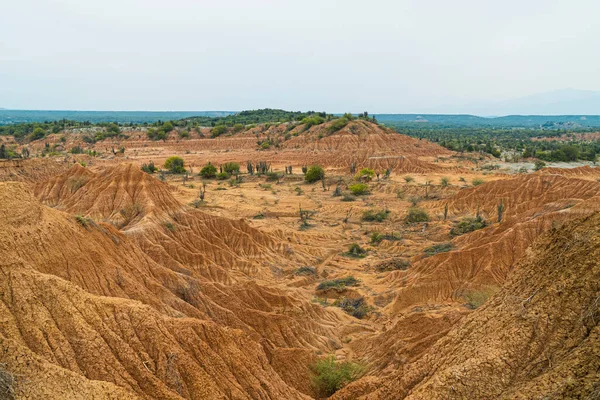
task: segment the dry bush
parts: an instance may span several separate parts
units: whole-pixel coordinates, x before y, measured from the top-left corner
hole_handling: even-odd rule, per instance
[[[17,381],[15,376],[6,370],[4,364],[0,364],[0,398],[7,400],[12,400],[16,399],[16,387]]]

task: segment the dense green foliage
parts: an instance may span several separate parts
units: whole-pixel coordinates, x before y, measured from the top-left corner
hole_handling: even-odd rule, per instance
[[[324,170],[321,166],[315,165],[310,167],[309,167],[305,174],[305,181],[309,183],[313,183],[320,180],[324,179],[325,175],[325,171]]]
[[[311,111],[305,112],[293,112],[276,109],[262,109],[258,110],[252,110],[244,111],[234,114],[221,117],[193,117],[184,119],[181,121],[195,123],[205,126],[209,126],[224,125],[228,127],[233,127],[236,125],[245,125],[275,122],[284,122],[301,121],[306,118],[317,117],[322,119],[321,123],[328,117],[328,113]]]
[[[164,168],[168,170],[168,171],[172,173],[177,174],[185,173],[186,171],[184,167],[184,160],[180,157],[176,156],[172,156],[167,159],[164,164]]]
[[[318,360],[313,367],[314,374],[312,380],[313,387],[317,393],[319,398],[329,397],[337,391],[359,377],[364,368],[358,364],[347,361],[337,362],[333,354],[328,357]]]
[[[558,129],[539,127],[519,128],[513,127],[441,125],[415,123],[397,123],[390,125],[398,132],[410,136],[431,141],[451,150],[461,152],[481,152],[490,154],[500,159],[503,152],[512,152],[517,154],[521,157],[533,157],[547,161],[571,161],[582,160],[595,161],[600,151],[600,140],[582,140],[577,138],[576,134],[597,131],[597,129],[579,127]],[[555,140],[539,140],[539,139],[553,138]]]
[[[222,170],[227,173],[231,175],[239,174],[240,170],[240,164],[236,162],[228,162],[221,165]]]
[[[375,172],[373,169],[369,168],[363,168],[355,175],[355,179],[360,180],[364,180],[368,181],[372,180],[375,176]]]
[[[517,161],[521,158],[534,158],[548,162],[567,162],[580,160],[595,161],[600,153],[600,140],[578,136],[577,134],[597,131],[600,124],[600,116],[512,116],[496,118],[484,118],[468,115],[396,115],[377,115],[377,120],[395,129],[400,133],[421,139],[426,139],[458,152],[480,152],[511,161]],[[42,139],[50,134],[73,129],[92,128],[85,133],[83,139],[90,144],[111,137],[123,137],[122,131],[132,127],[146,127],[148,137],[152,140],[166,140],[169,132],[176,130],[180,138],[190,138],[194,132],[200,133],[200,127],[211,127],[211,136],[216,137],[228,132],[237,133],[256,125],[283,122],[292,122],[289,126],[290,131],[300,123],[304,123],[304,130],[331,120],[324,135],[330,134],[342,128],[350,121],[357,118],[377,122],[365,112],[354,116],[350,114],[335,117],[324,112],[292,112],[274,109],[263,109],[238,112],[165,112],[161,113],[143,112],[89,112],[0,110],[0,135],[13,135],[18,143]],[[268,149],[277,143],[263,141],[258,145]],[[288,139],[292,135],[287,131]]]
[[[216,177],[217,169],[215,166],[210,163],[209,163],[203,167],[200,172],[200,176],[207,179],[211,179]]]
[[[360,195],[364,195],[369,193],[369,187],[367,184],[363,183],[355,183],[350,185],[349,184],[348,188],[352,194],[357,196]]]

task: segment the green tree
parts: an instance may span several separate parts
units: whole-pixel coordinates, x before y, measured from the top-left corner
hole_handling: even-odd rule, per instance
[[[164,164],[164,168],[168,170],[168,171],[172,173],[177,174],[185,173],[186,171],[184,167],[184,160],[180,157],[176,156],[172,156],[167,159]]]
[[[201,176],[207,179],[211,179],[216,177],[217,169],[215,166],[210,163],[208,163],[208,164],[204,166],[200,172]]]
[[[211,135],[214,139],[215,138],[227,132],[227,127],[224,125],[217,125],[211,129]]]
[[[309,183],[313,183],[317,181],[321,180],[325,177],[325,173],[324,169],[320,166],[316,165],[312,165],[314,166],[309,167],[306,173],[305,174],[305,181]]]

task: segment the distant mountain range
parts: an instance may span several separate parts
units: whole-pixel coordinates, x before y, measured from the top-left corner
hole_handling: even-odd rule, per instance
[[[442,107],[437,107],[431,111],[453,114],[472,114],[482,116],[532,115],[600,115],[600,91],[569,89],[561,89],[549,92],[535,94],[509,100],[471,103],[459,105],[449,105]]]

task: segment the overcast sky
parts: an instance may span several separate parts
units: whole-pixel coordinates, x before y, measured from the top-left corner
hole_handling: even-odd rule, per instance
[[[398,112],[442,111],[446,105],[500,100],[564,88],[600,90],[600,1],[596,0],[420,0],[210,0],[0,0],[0,107],[29,109],[130,110],[238,110],[268,107],[295,110]]]

